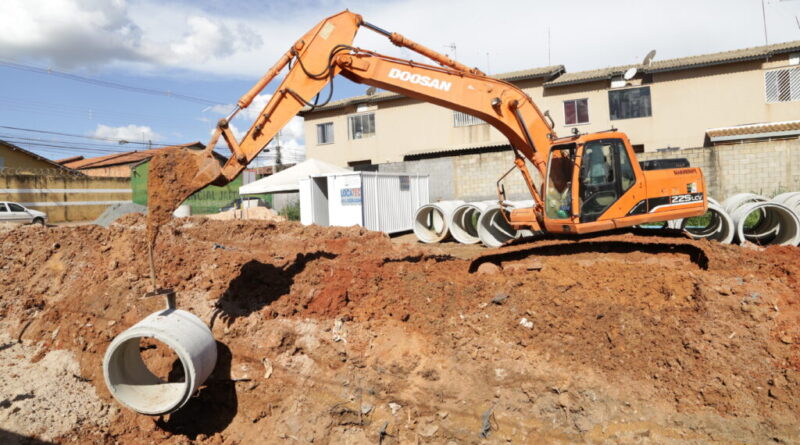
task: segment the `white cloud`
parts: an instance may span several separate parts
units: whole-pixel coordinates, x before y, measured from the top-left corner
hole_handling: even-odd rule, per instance
[[[141,60],[145,57],[139,51],[142,38],[141,29],[127,17],[126,6],[123,0],[104,1],[100,0],[3,0],[0,5],[0,56],[8,58],[45,58],[57,66],[69,68],[101,62],[105,63],[121,60]]]
[[[124,0],[3,0],[0,4],[0,57],[21,60],[36,60],[45,61],[58,68],[91,68],[117,64],[136,64],[146,67],[184,67],[201,71],[214,71],[203,69],[203,64],[211,60],[223,62],[239,51],[248,51],[262,45],[261,37],[240,21],[201,15],[202,11],[162,2],[137,2],[130,5]],[[143,12],[153,14],[150,18],[141,16]]]
[[[668,2],[621,0],[599,2],[595,0],[548,1],[540,0],[502,0],[487,6],[486,0],[463,0],[457,3],[422,0],[399,0],[380,2],[331,0],[306,2],[252,4],[248,2],[171,2],[148,0],[0,0],[0,57],[23,59],[46,59],[58,67],[102,67],[122,64],[149,71],[180,68],[198,72],[255,79],[297,40],[323,18],[349,7],[377,25],[398,32],[439,52],[451,51],[445,46],[454,43],[459,61],[494,73],[562,63],[571,71],[638,62],[652,48],[658,49],[657,60],[764,44],[760,3],[749,0],[675,0]],[[799,36],[794,16],[800,15],[800,1],[766,3],[770,42],[796,40]],[[399,57],[422,59],[409,51],[392,45],[383,37],[362,29],[355,44]]]
[[[91,136],[97,137],[124,140],[130,142],[142,142],[151,141],[155,142],[161,138],[161,136],[153,131],[149,126],[139,126],[132,124],[126,126],[114,127],[99,124]]]

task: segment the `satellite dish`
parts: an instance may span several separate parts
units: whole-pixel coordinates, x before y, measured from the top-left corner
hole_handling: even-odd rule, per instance
[[[636,74],[637,72],[637,68],[635,67],[631,67],[633,68],[629,68],[625,73],[624,72],[623,79],[627,81],[632,79]]]
[[[367,96],[371,96],[375,94],[377,89],[376,87],[372,86],[366,90],[366,94]]]
[[[656,50],[654,49],[653,49],[646,55],[642,63],[643,66],[649,66],[651,63],[656,54]]]

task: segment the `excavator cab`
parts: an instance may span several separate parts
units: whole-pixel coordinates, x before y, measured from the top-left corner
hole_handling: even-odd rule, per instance
[[[603,132],[568,139],[560,143],[556,141],[550,148],[543,194],[544,210],[542,218],[546,231],[553,233],[565,233],[580,234],[625,227],[650,222],[701,215],[707,210],[702,173],[697,168],[663,170],[655,172],[645,172],[638,163],[630,143],[623,133]]]

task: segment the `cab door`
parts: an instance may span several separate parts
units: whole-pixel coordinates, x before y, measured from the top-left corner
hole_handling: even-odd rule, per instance
[[[580,206],[580,223],[589,223],[611,219],[618,216],[611,215],[609,211],[627,191],[631,189],[636,182],[636,175],[624,143],[621,139],[599,139],[586,142],[583,147],[578,184],[578,191]]]

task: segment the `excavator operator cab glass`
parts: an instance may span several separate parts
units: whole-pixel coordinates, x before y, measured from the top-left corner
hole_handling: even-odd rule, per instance
[[[622,140],[616,139],[606,139],[587,142],[583,148],[579,188],[581,222],[594,222],[629,189],[635,181],[635,177],[631,162]]]
[[[569,144],[556,146],[551,149],[548,162],[547,178],[547,182],[545,194],[545,212],[547,217],[553,219],[566,219],[570,218],[572,211],[572,198],[571,181],[577,145],[573,143]]]

